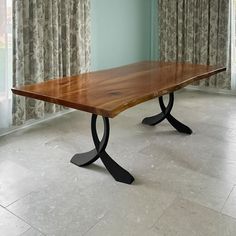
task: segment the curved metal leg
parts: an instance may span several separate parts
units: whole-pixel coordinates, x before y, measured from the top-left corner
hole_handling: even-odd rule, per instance
[[[192,134],[192,130],[187,126],[182,123],[176,119],[170,114],[171,115],[167,116],[167,119],[172,126],[179,132],[181,133],[190,134],[188,135]]]
[[[175,94],[171,93],[169,95],[169,102],[167,106],[166,107],[163,101],[163,96],[159,97],[159,101],[160,107],[162,111],[161,113],[155,116],[145,118],[142,122],[143,124],[147,124],[148,125],[153,126],[161,122],[165,119],[167,119],[172,126],[178,131],[182,133],[188,134],[192,134],[192,130],[188,127],[180,122],[171,115],[171,111],[173,107],[174,101],[174,95]]]
[[[92,151],[85,153],[80,154],[76,154],[71,160],[72,163],[81,167],[89,165],[96,161],[99,157],[100,158],[107,169],[116,181],[118,181],[124,183],[130,184],[134,181],[134,177],[127,171],[120,166],[107,154],[105,150],[109,139],[110,128],[109,123],[109,119],[105,117],[103,117],[104,127],[104,132],[102,140],[100,141],[98,137],[96,125],[97,115],[92,114],[92,118],[91,123],[91,127],[92,135],[95,147]]]
[[[172,111],[170,111],[166,117],[166,118],[173,127],[179,132],[188,134],[192,134],[192,130],[188,127],[173,117],[170,113]],[[160,105],[162,112],[166,111],[168,108],[164,105],[163,98],[164,97],[160,97],[159,100]],[[174,103],[174,94],[172,94],[174,93],[170,94],[170,99],[172,99]]]
[[[168,106],[163,109],[161,113],[157,115],[143,119],[142,123],[145,124],[152,126],[154,126],[160,123],[165,119],[166,119],[167,115],[169,115],[173,107],[174,102],[174,98],[173,93],[169,94],[169,97],[170,95]],[[161,103],[161,101],[164,105],[163,101],[163,97],[159,97],[159,103]]]
[[[108,142],[110,129],[109,125],[109,121],[105,120],[108,119],[103,117],[104,127],[104,133],[101,143],[99,140],[97,135],[96,126],[97,115],[92,115],[91,124],[91,129],[93,140],[96,148],[88,152],[74,155],[71,161],[74,164],[81,167],[87,166],[91,164],[97,160],[100,156],[99,157],[100,152],[105,150],[106,147]]]

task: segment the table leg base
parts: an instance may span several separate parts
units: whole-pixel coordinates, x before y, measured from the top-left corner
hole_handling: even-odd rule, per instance
[[[154,126],[160,123],[165,119],[166,119],[166,116],[162,113],[159,114],[151,117],[144,118],[142,122],[142,123],[150,126]]]
[[[169,122],[178,132],[187,134],[191,135],[193,131],[187,126],[182,123],[176,119],[170,114],[167,118],[167,119]]]
[[[154,126],[160,123],[164,120],[167,119],[169,122],[178,132],[188,134],[192,134],[192,130],[188,127],[176,119],[170,114],[173,107],[174,101],[174,95],[175,94],[171,93],[169,95],[169,102],[167,106],[165,106],[163,100],[163,96],[159,97],[159,101],[162,112],[160,114],[150,117],[143,119],[142,123],[147,125]]]
[[[135,180],[133,176],[127,171],[119,165],[105,152],[104,152],[100,154],[100,157],[103,163],[107,169],[116,181],[128,184],[133,184],[131,183]]]
[[[128,184],[130,184],[134,181],[134,177],[127,171],[119,165],[109,156],[105,150],[108,142],[110,129],[109,124],[109,119],[103,117],[104,125],[104,134],[102,140],[100,141],[97,134],[96,125],[97,115],[92,115],[91,129],[92,133],[93,140],[96,148],[88,152],[74,155],[72,159],[71,158],[71,163],[72,163],[80,167],[88,166],[94,162],[99,158],[100,158],[106,168],[116,181]]]
[[[96,161],[99,157],[101,160],[106,168],[116,181],[128,184],[132,184],[133,180],[134,182],[134,177],[127,171],[114,161],[105,151],[99,154],[95,151],[97,150],[92,150],[92,151],[85,153],[80,154],[76,154],[71,160],[71,164],[72,163],[80,167],[84,167],[89,165]]]
[[[96,161],[99,157],[99,154],[98,154],[96,149],[92,149],[94,150],[85,153],[77,154],[76,154],[72,157],[71,162],[72,163],[80,167],[84,167],[89,165]]]

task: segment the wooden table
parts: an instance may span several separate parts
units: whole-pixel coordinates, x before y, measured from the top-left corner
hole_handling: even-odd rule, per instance
[[[107,154],[106,149],[110,133],[109,118],[113,118],[123,111],[136,105],[159,96],[159,101],[162,112],[152,117],[148,117],[143,120],[143,123],[152,126],[157,124],[166,119],[177,131],[188,134],[192,134],[192,130],[174,118],[171,114],[174,102],[174,91],[178,90],[195,81],[208,78],[210,76],[226,70],[226,67],[175,63],[151,61],[146,61],[134,64],[112,69],[82,74],[77,76],[67,77],[51,80],[41,83],[31,85],[27,85],[12,89],[13,93],[19,95],[37,99],[92,113],[91,128],[95,148],[89,152],[75,155],[71,160],[72,163],[79,166],[84,166],[89,165],[100,158],[109,172],[117,181],[130,184],[134,181],[133,176],[120,166]],[[103,116],[104,128],[103,138],[99,140],[96,127],[97,115]],[[163,95],[169,94],[169,104],[166,106],[163,101]]]

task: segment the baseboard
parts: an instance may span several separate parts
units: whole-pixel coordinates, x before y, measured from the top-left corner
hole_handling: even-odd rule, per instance
[[[30,121],[23,125],[19,127],[13,127],[8,129],[2,133],[0,133],[0,137],[1,137],[12,134],[12,133],[29,128],[35,125],[43,123],[54,119],[70,113],[76,111],[73,109],[68,109],[70,110],[63,111],[58,113],[54,115],[49,115],[51,116],[42,119]]]
[[[210,88],[206,87],[202,87],[190,85],[188,86],[184,89],[190,90],[201,91],[211,93],[215,93],[229,95],[236,96],[236,90],[230,90],[222,89]]]

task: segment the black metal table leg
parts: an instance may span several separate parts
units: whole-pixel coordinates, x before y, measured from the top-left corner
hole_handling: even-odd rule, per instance
[[[174,93],[170,93],[169,96],[169,102],[167,106],[166,107],[163,101],[163,96],[159,97],[159,101],[160,107],[162,111],[160,114],[150,117],[145,118],[142,122],[143,124],[147,124],[148,125],[153,126],[158,124],[164,120],[167,119],[172,126],[178,131],[182,133],[188,134],[192,134],[192,130],[188,127],[180,122],[171,115],[171,111],[173,107],[174,103]]]
[[[134,177],[127,171],[124,169],[119,165],[109,156],[105,150],[108,143],[110,130],[109,119],[105,117],[103,117],[104,127],[104,132],[102,140],[100,141],[98,137],[96,125],[97,117],[98,116],[93,114],[92,116],[91,123],[91,128],[93,140],[95,147],[96,148],[86,153],[78,154],[75,155],[71,160],[72,163],[76,165],[81,167],[89,165],[96,161],[99,157],[100,158],[107,169],[116,181],[128,184],[130,184],[134,181]]]

